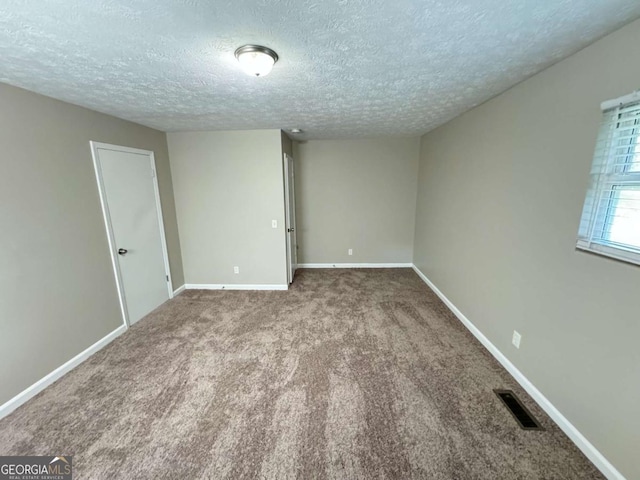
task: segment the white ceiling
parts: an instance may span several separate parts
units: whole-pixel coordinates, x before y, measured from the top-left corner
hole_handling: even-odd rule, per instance
[[[423,134],[630,21],[640,17],[640,0],[625,0],[191,0],[2,0],[0,7],[0,81],[167,131],[284,128],[300,127],[306,131],[305,138],[329,138]],[[267,78],[251,78],[240,71],[233,55],[234,49],[246,43],[260,43],[276,50],[281,59]]]

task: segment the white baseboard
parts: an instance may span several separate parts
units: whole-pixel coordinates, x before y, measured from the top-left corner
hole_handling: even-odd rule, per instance
[[[178,287],[173,293],[174,298],[176,296],[185,290],[186,286],[184,285]]]
[[[597,450],[595,446],[586,439],[578,430],[517,368],[439,289],[414,265],[411,265],[415,272],[445,304],[463,324],[483,345],[527,392],[597,468],[610,480],[625,480],[624,476]]]
[[[288,285],[281,285],[277,284],[273,285],[265,284],[258,284],[254,285],[248,284],[185,284],[186,289],[220,290],[288,290]]]
[[[410,263],[308,263],[306,264],[298,264],[299,268],[369,268],[410,268],[414,265]]]
[[[126,326],[122,325],[59,367],[2,405],[0,407],[0,419],[4,417],[36,395],[87,359],[92,355],[104,347],[127,330]]]

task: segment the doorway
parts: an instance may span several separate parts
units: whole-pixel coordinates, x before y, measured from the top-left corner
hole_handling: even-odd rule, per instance
[[[154,152],[95,142],[90,143],[115,277],[124,323],[128,326],[132,325],[173,296],[157,177]]]
[[[285,190],[285,216],[286,228],[287,250],[287,270],[288,282],[290,285],[293,281],[297,267],[297,240],[295,206],[295,186],[294,163],[293,158],[288,154],[284,152],[284,168]]]

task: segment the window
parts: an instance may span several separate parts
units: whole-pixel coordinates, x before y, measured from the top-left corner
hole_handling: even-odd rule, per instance
[[[640,265],[640,94],[635,93],[619,100],[603,103],[603,121],[596,147],[591,172],[591,180],[584,206],[580,226],[577,245],[579,249],[586,250]]]

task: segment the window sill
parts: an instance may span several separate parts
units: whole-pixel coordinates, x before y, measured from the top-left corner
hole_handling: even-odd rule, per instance
[[[640,266],[640,254],[622,249],[614,248],[594,243],[590,245],[578,243],[576,246],[576,250],[609,258],[629,264]]]

